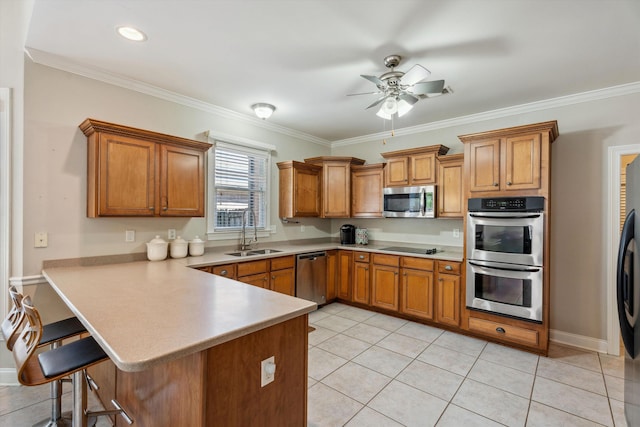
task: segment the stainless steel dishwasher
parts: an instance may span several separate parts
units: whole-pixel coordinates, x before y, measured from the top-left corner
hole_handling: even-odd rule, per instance
[[[307,253],[297,255],[296,264],[296,296],[300,298],[315,302],[319,305],[326,303],[326,253],[323,251],[319,252]]]

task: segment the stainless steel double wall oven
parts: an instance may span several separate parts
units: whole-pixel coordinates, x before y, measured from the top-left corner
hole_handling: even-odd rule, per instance
[[[536,322],[542,322],[545,218],[543,197],[511,197],[509,198],[472,198],[468,200],[467,239],[466,304],[468,308],[504,315]]]

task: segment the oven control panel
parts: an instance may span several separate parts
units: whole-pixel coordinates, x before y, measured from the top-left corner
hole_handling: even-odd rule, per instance
[[[468,211],[474,212],[489,211],[487,212],[498,211],[527,212],[544,210],[544,197],[502,197],[500,198],[472,198],[468,199]]]

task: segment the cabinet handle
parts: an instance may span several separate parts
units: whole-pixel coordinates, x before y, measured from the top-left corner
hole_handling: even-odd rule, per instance
[[[500,327],[497,327],[496,330],[496,332],[503,334],[506,332],[504,328]]]
[[[507,182],[507,185],[510,186],[512,185],[512,182],[508,181],[510,182]]]
[[[271,276],[271,278],[275,280],[275,276]]]
[[[154,209],[153,205],[152,207],[151,205],[148,209],[153,211]]]
[[[359,259],[364,259],[364,257],[365,256],[361,255],[360,254]]]
[[[226,270],[222,270],[220,273],[221,276],[226,276],[228,275],[228,271]]]
[[[164,208],[163,206],[163,211],[167,211],[168,209],[168,208],[166,205]]]
[[[454,270],[453,269],[451,265],[446,265],[445,268],[445,270],[450,271]]]
[[[363,270],[368,271],[368,267],[364,267],[366,268]]]
[[[494,182],[493,185],[494,187],[498,187],[499,185],[499,184]]]

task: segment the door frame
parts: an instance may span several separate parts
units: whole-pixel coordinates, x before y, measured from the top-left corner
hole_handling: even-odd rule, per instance
[[[10,218],[11,158],[11,89],[7,88],[0,88],[0,317],[5,318],[8,311],[8,293],[10,253]]]
[[[634,145],[614,146],[608,148],[608,193],[607,227],[605,231],[607,238],[607,294],[607,353],[611,355],[620,356],[620,331],[617,310],[616,280],[616,270],[618,246],[620,234],[620,227],[619,223],[620,213],[620,192],[621,178],[620,180],[621,169],[620,164],[622,155],[640,153],[640,144],[632,144]]]

